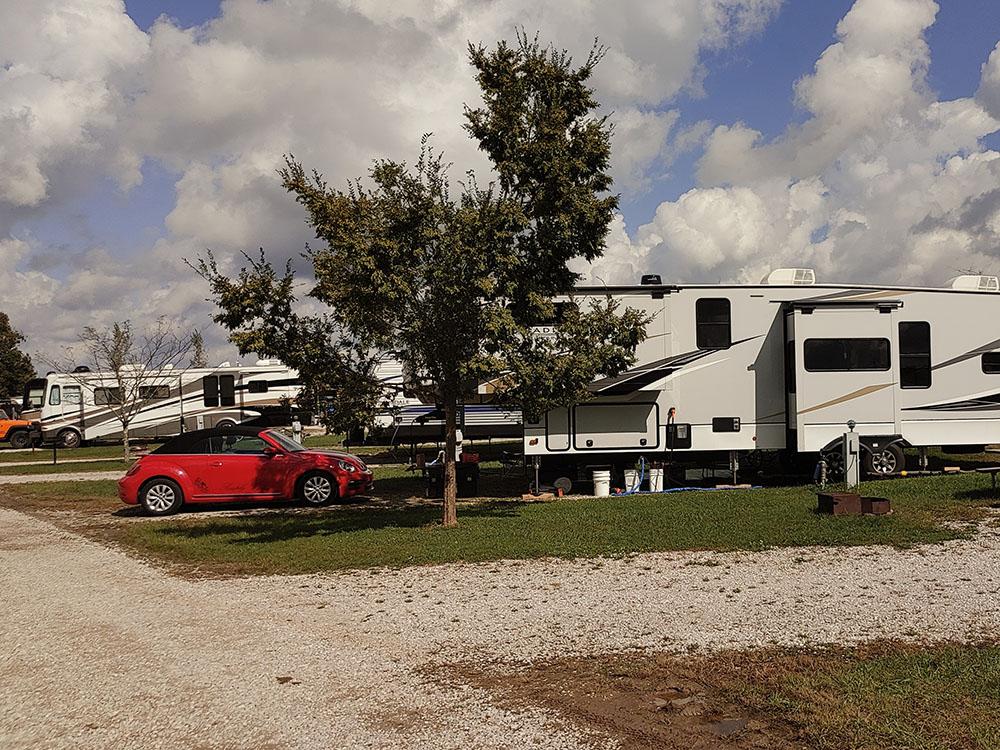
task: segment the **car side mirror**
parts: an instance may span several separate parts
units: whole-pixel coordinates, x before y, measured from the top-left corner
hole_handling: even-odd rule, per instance
[[[271,446],[265,446],[263,450],[264,455],[269,458],[273,458],[278,455],[279,455],[279,451],[275,448]]]

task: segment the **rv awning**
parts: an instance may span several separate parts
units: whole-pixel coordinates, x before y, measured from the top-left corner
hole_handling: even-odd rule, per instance
[[[876,300],[863,300],[839,299],[815,300],[801,300],[784,303],[788,309],[801,311],[806,314],[810,313],[817,309],[845,308],[850,309],[863,309],[867,308],[876,310],[880,312],[887,312],[903,307],[903,301],[882,299]]]

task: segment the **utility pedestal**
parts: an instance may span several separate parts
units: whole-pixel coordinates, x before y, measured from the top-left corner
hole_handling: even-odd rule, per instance
[[[857,487],[859,483],[860,471],[860,448],[859,435],[853,431],[843,434],[843,441],[844,449],[843,453],[845,482],[848,487]]]

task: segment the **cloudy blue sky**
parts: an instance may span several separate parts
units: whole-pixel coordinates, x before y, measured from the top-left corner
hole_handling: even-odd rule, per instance
[[[488,168],[461,130],[461,108],[477,96],[463,53],[466,39],[491,43],[521,25],[583,57],[595,35],[610,49],[593,83],[616,125],[613,170],[623,203],[604,259],[582,271],[591,281],[628,282],[651,270],[673,281],[757,280],[769,267],[814,266],[821,280],[939,285],[962,268],[1000,273],[1000,4],[993,0],[682,0],[542,3],[526,0],[351,0],[175,0],[36,0],[0,0],[0,252],[10,288],[4,308],[29,338],[28,350],[54,353],[74,339],[81,326],[129,317],[143,323],[164,314],[186,328],[202,328],[219,358],[229,356],[223,335],[211,326],[205,288],[182,262],[210,247],[224,260],[261,245],[277,260],[295,256],[309,238],[297,206],[279,189],[274,173],[283,153],[292,152],[336,181],[362,174],[373,157],[413,158],[422,132],[431,131],[459,170]]]

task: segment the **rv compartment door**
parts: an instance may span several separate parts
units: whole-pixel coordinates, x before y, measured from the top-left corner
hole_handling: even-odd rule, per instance
[[[658,447],[658,408],[656,403],[586,403],[574,407],[574,449],[584,451],[617,450],[650,450]]]

